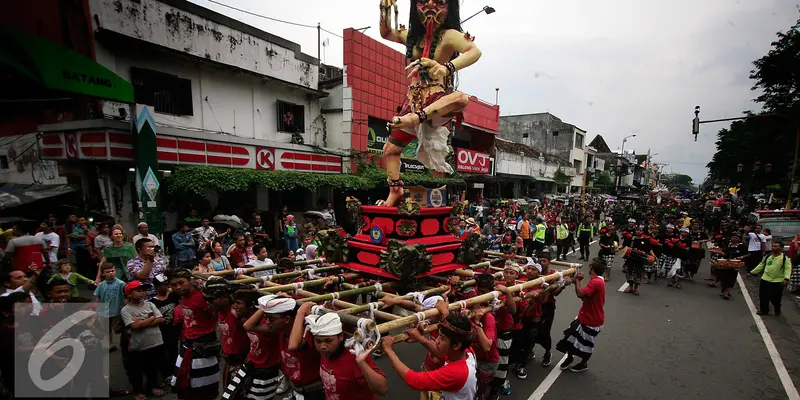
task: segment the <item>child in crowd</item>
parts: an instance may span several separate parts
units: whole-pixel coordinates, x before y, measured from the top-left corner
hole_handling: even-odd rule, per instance
[[[53,280],[59,277],[70,284],[69,297],[79,297],[79,292],[77,286],[80,283],[91,285],[96,285],[97,283],[76,272],[72,272],[72,263],[67,259],[60,259],[57,263],[58,274],[54,275],[48,280],[48,284],[52,284]]]
[[[117,349],[113,342],[114,331],[120,323],[120,314],[123,307],[123,291],[126,283],[116,277],[116,267],[108,261],[101,266],[101,273],[103,280],[94,291],[95,300],[100,304],[97,313],[100,318],[104,318],[108,327],[109,337],[108,350],[112,352]]]
[[[297,251],[299,246],[298,241],[298,230],[295,224],[295,217],[292,215],[287,215],[285,224],[283,232],[284,236],[285,248],[291,249],[293,251]]]
[[[164,323],[160,324],[159,326],[164,344],[165,355],[160,370],[162,377],[170,377],[165,379],[170,381],[173,374],[178,353],[178,344],[180,333],[180,326],[175,324],[175,309],[179,303],[179,296],[175,293],[169,291],[169,280],[164,274],[159,274],[153,280],[156,290],[156,296],[150,300],[158,309],[164,319]]]
[[[134,370],[129,371],[129,377],[135,393],[135,400],[146,400],[148,392],[156,397],[163,397],[167,392],[159,387],[158,372],[164,352],[163,341],[159,325],[164,323],[164,318],[156,306],[147,300],[147,285],[138,280],[134,280],[125,285],[124,292],[128,303],[122,308],[121,315],[124,326],[130,331],[130,340],[128,356],[131,362],[127,364]],[[146,387],[143,380],[146,376]]]

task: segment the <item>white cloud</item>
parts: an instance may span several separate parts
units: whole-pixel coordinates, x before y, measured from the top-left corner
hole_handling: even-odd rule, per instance
[[[577,0],[544,2],[499,0],[463,0],[462,17],[470,15],[488,4],[498,10],[494,14],[477,16],[464,25],[485,53],[479,63],[460,74],[460,89],[492,102],[498,86],[502,115],[548,111],[588,131],[589,140],[599,133],[604,136],[611,147],[618,147],[623,136],[636,132],[638,136],[626,144],[626,149],[636,149],[637,153],[658,152],[654,160],[671,163],[671,171],[690,174],[697,182],[706,176],[705,164],[714,152],[716,133],[725,124],[703,125],[697,144],[690,134],[694,105],[702,106],[701,119],[737,116],[743,110],[758,109],[748,76],[753,61],[767,52],[777,31],[787,29],[798,19],[798,0],[675,0],[671,1],[611,0],[607,1]],[[320,22],[325,29],[338,33],[347,27],[372,27],[365,33],[378,39],[378,0],[298,0],[292,1],[260,0],[220,0],[227,4],[263,15],[313,25]],[[286,25],[243,14],[203,0],[192,0],[199,4],[300,44],[306,54],[317,56],[317,30]],[[343,44],[339,38],[323,33],[331,42],[322,55],[327,64],[341,65]],[[409,0],[398,0],[402,23],[408,20]]]

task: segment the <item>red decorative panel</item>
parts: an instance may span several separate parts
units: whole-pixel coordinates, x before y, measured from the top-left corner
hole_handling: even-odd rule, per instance
[[[434,235],[438,233],[440,228],[438,220],[434,219],[426,219],[422,221],[420,229],[422,234],[426,236]]]
[[[370,228],[370,219],[368,216],[362,215],[361,218],[363,222],[363,226],[361,230],[363,232],[368,232]]]
[[[401,219],[397,221],[396,226],[397,231],[400,236],[414,236],[416,233],[418,228],[418,224],[413,220]],[[410,234],[405,234],[400,231],[400,227],[401,223],[409,223],[413,224],[413,230]]]
[[[377,217],[372,220],[372,225],[380,227],[383,231],[385,236],[394,232],[394,222],[391,218],[381,217]]]
[[[432,265],[437,266],[453,262],[455,258],[455,254],[452,252],[443,253],[433,254],[432,259]]]
[[[449,233],[448,229],[448,225],[450,220],[450,217],[448,217],[444,219],[442,223],[442,232],[447,233]]]
[[[365,251],[358,251],[357,258],[360,263],[371,266],[377,266],[380,260],[380,256],[377,254]]]

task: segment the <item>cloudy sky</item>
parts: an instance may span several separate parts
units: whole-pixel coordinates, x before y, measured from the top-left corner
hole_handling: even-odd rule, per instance
[[[701,120],[738,116],[743,110],[758,110],[749,75],[753,61],[766,53],[777,31],[788,29],[800,15],[800,0],[605,0],[528,1],[514,0],[462,0],[462,20],[488,4],[497,10],[495,14],[478,16],[463,25],[483,51],[483,57],[476,65],[460,73],[460,90],[492,102],[498,89],[502,115],[549,111],[563,120],[588,131],[589,140],[601,133],[612,149],[619,148],[624,135],[637,134],[626,145],[626,149],[635,149],[637,153],[658,152],[653,161],[670,164],[665,171],[690,174],[696,181],[702,181],[706,174],[705,166],[714,152],[716,133],[724,124],[703,124],[696,144],[690,134],[694,105],[701,105]],[[344,28],[372,26],[365,33],[378,39],[378,0],[214,0],[254,13],[309,25],[321,24],[323,28],[340,35]],[[305,53],[317,56],[317,30],[293,26],[248,15],[205,0],[190,0],[206,7],[301,44]],[[340,37],[323,32],[324,49],[322,58],[325,63],[341,66],[343,43]],[[398,0],[402,22],[407,24],[409,0]]]

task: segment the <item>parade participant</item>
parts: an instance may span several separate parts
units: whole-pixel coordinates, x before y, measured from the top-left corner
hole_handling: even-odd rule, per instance
[[[666,278],[669,271],[675,263],[676,258],[674,249],[676,236],[673,224],[667,224],[664,232],[660,233],[657,238],[661,246],[661,254],[658,260],[658,270],[657,274],[662,277]]]
[[[534,340],[534,344],[540,344],[545,350],[541,365],[546,368],[550,366],[552,357],[551,352],[552,347],[551,330],[555,315],[556,305],[556,301],[555,297],[559,295],[563,292],[563,286],[559,282],[559,287],[549,292],[541,301],[541,316],[537,331]],[[544,252],[539,259],[541,267],[540,275],[552,275],[558,271],[550,268],[551,257],[549,252]],[[564,284],[571,282],[571,278],[565,278]],[[531,355],[535,355],[532,351]]]
[[[375,400],[377,395],[384,396],[388,391],[387,383],[385,375],[375,364],[370,355],[375,346],[357,356],[346,348],[340,316],[334,313],[327,313],[323,315],[308,315],[309,310],[303,311],[299,310],[296,317],[304,321],[313,337],[315,347],[320,356],[320,376],[327,400]],[[302,332],[303,326],[296,323],[292,331],[292,336],[304,337]]]
[[[578,228],[578,239],[581,257],[578,259],[589,261],[590,245],[591,240],[594,235],[594,227],[591,221],[591,217],[585,216],[583,221]]]
[[[527,366],[530,359],[529,357],[532,353],[535,339],[542,314],[542,303],[544,296],[540,296],[540,287],[534,287],[527,290],[522,294],[519,306],[519,322],[514,325],[512,346],[510,358],[511,364],[511,368],[517,375],[518,379],[523,380],[528,377]],[[537,262],[530,258],[525,266],[525,276],[519,278],[527,282],[538,278],[543,267]]]
[[[533,227],[530,221],[530,215],[526,212],[522,214],[522,219],[517,223],[516,230],[518,233],[518,237],[523,239],[523,251],[525,255],[530,256],[532,251],[533,235]]]
[[[745,224],[744,229],[748,242],[748,249],[749,255],[746,259],[746,266],[748,270],[754,269],[762,259],[765,253],[765,247],[766,237],[761,232],[761,226],[757,225],[751,229],[751,227]]]
[[[649,241],[650,248],[655,259],[656,260],[652,263],[645,264],[644,271],[645,283],[658,282],[658,274],[659,258],[663,255],[662,246],[660,242],[657,238],[659,234],[659,229],[657,224],[651,224],[649,228],[649,232],[642,237]]]
[[[610,281],[610,270],[615,258],[617,244],[611,234],[611,230],[604,227],[600,231],[601,236],[598,243],[600,248],[598,256],[606,261],[607,266],[604,279],[606,281]]]
[[[484,312],[483,305],[478,304],[474,305],[469,315],[472,326],[475,333],[472,346],[474,352],[476,356],[477,362],[478,389],[476,399],[483,400],[489,399],[489,393],[491,390],[491,383],[494,376],[497,371],[500,359],[498,347],[498,341],[496,320],[493,314]],[[488,274],[481,274],[475,277],[479,287],[482,286],[487,288],[486,291],[490,290],[494,281],[493,275]],[[497,394],[490,399],[498,397]]]
[[[443,355],[446,361],[444,365],[434,371],[428,371],[416,372],[411,370],[403,363],[393,349],[394,337],[384,337],[382,342],[385,353],[390,361],[393,368],[412,390],[425,391],[441,391],[443,400],[472,400],[476,398],[477,390],[476,362],[474,354],[467,351],[472,342],[473,329],[468,319],[458,314],[453,314],[439,322],[439,334],[435,344],[438,352]]]
[[[670,287],[682,288],[680,281],[684,276],[685,267],[684,266],[688,261],[690,248],[692,242],[689,229],[685,228],[681,228],[678,238],[673,239],[673,253],[678,261],[680,261],[680,267],[677,268],[673,265],[674,275],[672,269],[669,274],[672,274],[671,281],[666,285]]]
[[[644,274],[646,261],[630,256],[625,261],[624,269],[626,272],[626,278],[628,285],[624,292],[639,295],[639,287],[642,282],[642,278]],[[649,238],[644,237],[642,227],[637,227],[635,231],[629,247],[642,252],[649,256],[655,257],[653,252],[651,243]]]
[[[707,234],[701,230],[699,224],[693,224],[691,230],[690,235],[692,240],[692,244],[689,253],[689,262],[687,268],[685,269],[686,279],[690,281],[693,281],[695,274],[699,271],[699,266],[705,256],[705,250],[703,247],[704,243],[708,242],[709,238]]]
[[[320,355],[315,347],[313,337],[309,331],[305,331],[303,327],[305,322],[303,318],[297,318],[293,311],[288,317],[294,318],[286,323],[281,324],[282,328],[278,331],[282,363],[281,367],[285,376],[287,376],[296,400],[325,400],[325,391],[320,378]],[[310,313],[314,303],[309,302],[303,304],[297,312],[305,314]]]
[[[203,289],[203,295],[211,305],[211,310],[216,313],[220,336],[222,355],[226,365],[222,373],[222,387],[227,388],[232,382],[232,378],[244,363],[248,353],[250,344],[247,332],[243,326],[248,317],[237,315],[239,305],[243,306],[241,313],[245,313],[246,305],[241,302],[234,301],[234,287],[223,279],[210,279],[205,282]]]
[[[577,273],[574,283],[576,296],[581,299],[582,303],[577,317],[564,332],[565,336],[556,346],[557,350],[567,354],[567,358],[561,363],[560,368],[564,370],[569,369],[574,372],[582,372],[588,370],[588,361],[592,355],[597,337],[601,331],[605,320],[604,308],[606,289],[602,276],[605,268],[605,260],[596,257],[590,264],[590,280],[582,289],[580,284],[584,277],[583,273]],[[580,357],[582,361],[572,367],[575,356]]]
[[[556,231],[557,251],[556,255],[558,260],[566,260],[567,249],[569,246],[568,238],[569,236],[569,227],[567,223],[563,222],[560,217],[557,220]]]
[[[541,216],[536,216],[536,224],[535,228],[534,239],[532,243],[532,251],[529,249],[526,257],[530,257],[536,254],[536,256],[542,252],[545,246],[547,229],[547,226]]]
[[[389,128],[393,130],[383,150],[390,193],[383,205],[394,207],[403,195],[404,182],[400,179],[400,154],[413,139],[419,139],[419,160],[437,174],[452,173],[453,169],[445,160],[449,152],[447,140],[449,129],[444,125],[467,106],[470,97],[455,90],[455,72],[474,64],[482,54],[468,34],[462,32],[460,24],[459,5],[457,0],[416,2],[411,2],[408,30],[397,26],[391,27],[391,10],[394,0],[380,0],[380,32],[383,39],[406,45],[406,57],[411,60],[409,77],[410,81],[407,97],[400,111],[401,115],[392,118]]]
[[[518,310],[513,296],[507,286],[512,286],[516,284],[516,280],[521,272],[521,268],[513,261],[506,261],[503,273],[503,284],[498,284],[494,289],[502,294],[498,300],[506,304],[495,312],[498,336],[497,342],[500,359],[497,370],[491,383],[491,389],[489,397],[491,399],[499,395],[501,391],[506,394],[510,394],[510,384],[507,378],[509,363],[510,350],[513,343],[513,329]],[[479,292],[483,293],[479,287]]]
[[[759,310],[757,314],[763,316],[769,315],[769,305],[772,304],[776,316],[781,316],[781,304],[783,287],[788,285],[791,273],[791,262],[787,256],[783,253],[783,242],[775,241],[772,246],[771,253],[762,260],[747,276],[761,275],[759,290]]]
[[[179,268],[172,271],[169,278],[172,290],[180,296],[180,312],[183,331],[178,358],[176,362],[177,369],[175,375],[174,386],[180,399],[197,400],[216,399],[218,395],[219,371],[218,355],[220,350],[220,345],[216,335],[216,319],[210,306],[201,293],[191,284],[192,272],[183,268]]]
[[[236,292],[237,305],[237,313],[241,310],[241,317],[247,319],[243,326],[250,341],[250,349],[245,363],[236,374],[233,380],[235,384],[227,386],[223,395],[224,399],[234,398],[237,391],[241,390],[241,397],[253,399],[268,400],[274,397],[280,380],[281,356],[277,331],[286,327],[290,322],[291,315],[294,311],[296,303],[292,298],[279,297],[273,294],[261,296],[253,303],[253,298],[259,294],[255,290],[241,290]],[[243,306],[242,310],[238,308],[239,304]]]
[[[720,283],[720,295],[723,299],[728,300],[731,298],[731,290],[735,285],[738,275],[738,270],[733,268],[717,268],[716,273],[717,279]],[[733,260],[738,260],[746,256],[747,256],[747,247],[741,241],[740,236],[735,235],[730,237],[730,243],[725,248],[725,258]]]

